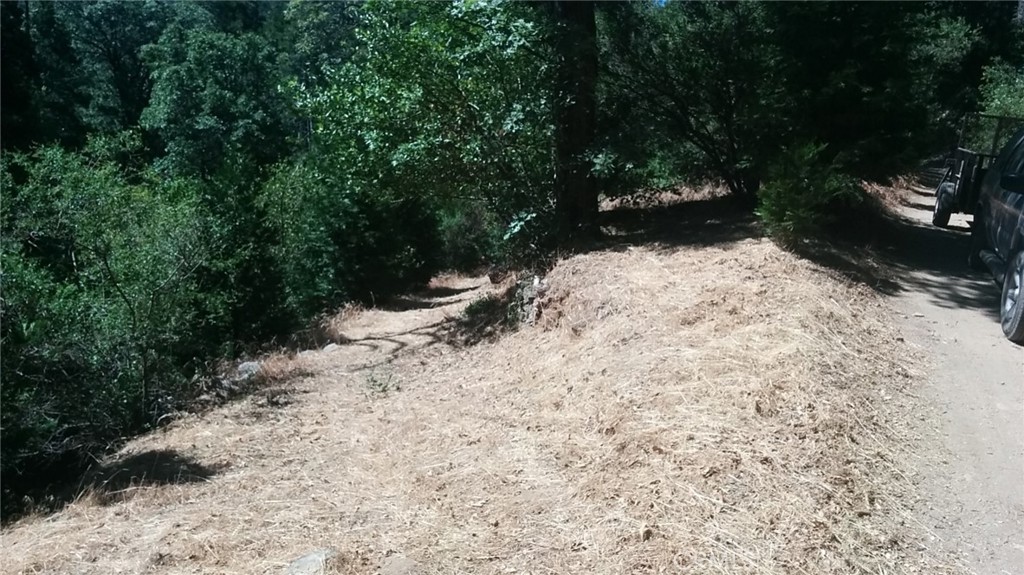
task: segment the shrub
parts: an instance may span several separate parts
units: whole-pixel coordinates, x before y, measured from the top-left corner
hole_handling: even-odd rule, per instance
[[[757,213],[769,234],[784,243],[788,243],[818,234],[824,230],[860,199],[855,180],[839,171],[822,157],[824,146],[806,143],[785,150],[770,166],[766,180],[760,190]]]
[[[343,170],[326,163],[300,161],[294,165],[282,167],[264,186],[260,202],[279,240],[273,251],[276,263],[283,276],[287,305],[295,317],[305,320],[322,311],[352,300],[371,302],[426,282],[440,266],[440,243],[436,210],[423,198],[375,189],[352,177]]]
[[[2,223],[2,263],[0,317],[2,344],[2,468],[6,491],[31,475],[28,470],[72,454],[103,448],[109,441],[150,425],[184,395],[194,369],[214,347],[200,338],[209,317],[199,271],[209,265],[218,237],[196,198],[200,195],[197,181],[156,179],[147,173],[127,174],[108,159],[49,148],[28,156],[4,157],[3,184],[6,202]]]
[[[439,228],[443,268],[455,271],[473,271],[495,260],[497,256],[501,233],[495,222],[495,217],[482,206],[474,203],[457,203],[439,211]]]

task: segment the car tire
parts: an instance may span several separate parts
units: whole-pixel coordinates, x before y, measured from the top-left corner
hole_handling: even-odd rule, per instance
[[[981,253],[987,246],[985,223],[983,217],[981,208],[979,207],[974,210],[974,218],[971,227],[969,251],[967,262],[970,268],[976,271],[988,271],[987,266],[981,257]]]
[[[933,225],[944,228],[948,226],[953,206],[955,194],[955,185],[951,182],[946,182],[941,185],[937,189],[932,221]]]
[[[1010,261],[1005,274],[1000,302],[1000,315],[1002,330],[1007,339],[1018,344],[1024,344],[1024,250],[1017,253]]]

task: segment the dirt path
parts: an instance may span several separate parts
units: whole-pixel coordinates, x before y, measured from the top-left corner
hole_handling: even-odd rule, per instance
[[[921,347],[932,367],[920,392],[928,414],[920,417],[923,435],[932,437],[944,450],[939,453],[922,455],[918,463],[923,500],[918,513],[933,535],[936,548],[956,554],[966,567],[981,575],[995,574],[1024,575],[1024,349],[1004,340],[998,322],[998,291],[990,279],[967,268],[968,218],[955,214],[948,231],[931,226],[931,196],[928,188],[914,187],[906,191],[906,202],[902,215],[910,221],[892,256],[900,263],[899,292],[893,303],[899,312],[909,341]]]

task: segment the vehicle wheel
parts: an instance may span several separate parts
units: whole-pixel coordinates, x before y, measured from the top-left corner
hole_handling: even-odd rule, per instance
[[[945,182],[937,190],[932,222],[936,226],[944,228],[948,226],[953,206],[955,190],[955,185],[951,182]]]
[[[987,271],[987,267],[981,257],[981,253],[987,246],[985,224],[980,207],[975,209],[973,222],[971,226],[970,243],[968,258],[968,265],[973,269],[977,271]]]
[[[1015,343],[1024,344],[1024,249],[1011,259],[1005,275],[1002,292],[1000,313],[1002,329],[1006,338]]]

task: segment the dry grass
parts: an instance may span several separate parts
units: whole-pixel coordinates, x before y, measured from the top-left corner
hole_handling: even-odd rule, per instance
[[[642,191],[627,195],[611,198],[603,198],[600,207],[603,212],[625,207],[636,208],[665,207],[688,202],[717,199],[729,196],[731,192],[722,184],[710,183],[695,187],[691,186],[680,186],[670,189],[661,189]]]
[[[878,202],[887,210],[895,212],[904,204],[906,195],[900,191],[909,189],[913,182],[906,177],[901,176],[893,179],[890,183],[884,184],[862,181],[861,185],[870,198],[872,198]]]
[[[4,573],[280,573],[288,561],[318,546],[339,551],[330,563],[333,573],[415,572],[393,567],[414,562],[418,573],[605,573],[782,574],[955,572],[916,548],[920,532],[903,505],[912,490],[901,463],[911,456],[900,419],[916,370],[910,351],[888,324],[887,310],[871,291],[847,284],[761,239],[717,247],[665,249],[640,248],[575,256],[553,269],[540,322],[495,341],[457,350],[437,338],[444,321],[484,291],[486,279],[448,278],[453,290],[434,306],[352,313],[336,327],[350,343],[334,350],[295,357],[313,375],[293,380],[292,403],[279,408],[254,398],[173,423],[165,430],[132,442],[122,458],[158,450],[177,452],[218,472],[203,482],[142,484],[115,502],[84,498],[57,515],[27,519],[3,531]],[[374,387],[383,377],[394,386]]]

